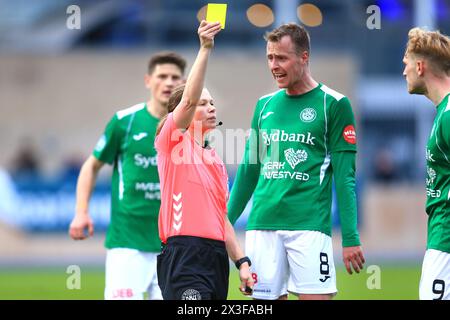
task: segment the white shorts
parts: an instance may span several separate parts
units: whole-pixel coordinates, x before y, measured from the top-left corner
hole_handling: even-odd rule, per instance
[[[420,300],[450,300],[450,253],[432,249],[428,249],[425,254],[423,262],[421,279],[419,289],[419,296]]]
[[[331,237],[316,231],[292,231],[252,230],[246,232],[246,253],[252,261],[252,272],[257,273],[252,298],[272,300],[290,292],[294,294],[333,294],[337,293],[335,270]]]
[[[141,300],[145,299],[158,300],[162,300],[161,292],[158,285],[156,267],[156,258],[159,253],[151,253],[139,251],[134,249],[122,248],[116,248],[107,250],[106,263],[105,296],[105,300]]]

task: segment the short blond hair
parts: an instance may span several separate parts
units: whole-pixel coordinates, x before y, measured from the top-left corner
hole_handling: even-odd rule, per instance
[[[450,38],[446,35],[442,34],[438,31],[426,31],[417,27],[410,30],[408,34],[408,40],[406,52],[407,54],[411,53],[425,58],[431,62],[438,69],[446,73],[446,75],[450,76]]]

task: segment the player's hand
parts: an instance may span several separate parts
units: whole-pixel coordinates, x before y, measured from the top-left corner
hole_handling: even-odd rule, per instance
[[[240,288],[239,288],[242,294],[247,295],[251,295],[253,290],[254,282],[248,263],[243,263],[240,268],[239,271],[239,275],[241,282]]]
[[[76,214],[70,225],[69,230],[69,234],[72,239],[77,240],[83,240],[87,238],[89,236],[93,236],[94,232],[94,224],[92,220],[88,214]],[[88,230],[88,235],[84,234],[86,229]]]
[[[200,40],[201,47],[206,48],[212,48],[214,45],[214,38],[217,33],[221,31],[221,26],[219,22],[215,22],[213,23],[202,20],[198,29],[198,33]]]
[[[355,246],[351,247],[344,247],[343,250],[343,260],[348,273],[352,275],[352,268],[357,273],[358,273],[363,269],[363,265],[365,262],[365,260],[361,246]]]

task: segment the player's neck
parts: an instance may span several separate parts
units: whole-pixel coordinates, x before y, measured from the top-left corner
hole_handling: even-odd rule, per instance
[[[167,113],[167,106],[163,105],[154,99],[150,99],[147,103],[147,109],[152,116],[158,119],[160,119],[166,115]]]
[[[428,99],[432,101],[435,106],[438,106],[442,101],[450,92],[450,77],[445,77],[445,78],[434,81],[429,85],[427,87],[427,93],[425,94]]]
[[[308,92],[312,90],[318,86],[318,82],[315,81],[309,73],[308,71],[301,80],[296,83],[292,86],[286,89],[286,93],[289,95],[300,95]]]

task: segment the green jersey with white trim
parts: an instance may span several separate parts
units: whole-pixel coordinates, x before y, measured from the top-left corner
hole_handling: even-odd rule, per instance
[[[437,107],[437,112],[429,139],[427,145],[426,155],[427,165],[427,173],[426,186],[427,194],[426,211],[428,215],[428,232],[427,249],[434,249],[450,253],[450,100],[449,93]]]
[[[129,248],[149,252],[159,252],[161,247],[158,230],[158,217],[160,205],[160,187],[157,169],[157,158],[154,143],[156,128],[159,120],[150,114],[145,103],[141,103],[130,108],[117,112],[112,118],[108,124],[103,135],[98,142],[93,154],[99,161],[114,165],[113,170],[111,192],[111,219],[106,236],[105,247],[110,248]]]
[[[256,185],[249,184],[249,188],[254,188],[253,203],[246,230],[316,230],[331,236],[332,177],[333,173],[331,157],[333,153],[348,152],[352,154],[356,153],[356,137],[354,116],[348,98],[320,83],[316,88],[302,95],[287,95],[286,91],[282,90],[260,98],[257,104],[252,122],[252,131],[246,146],[244,159],[238,170],[237,177],[230,197],[229,210],[230,221],[234,224],[244,206],[239,202],[246,202],[245,196],[240,196],[243,191],[238,185],[248,183],[244,180],[257,180]],[[350,196],[346,212],[341,214],[349,215],[352,219],[345,219],[350,226],[346,246],[359,245],[359,235],[356,229],[356,196]],[[354,187],[350,182],[351,191],[354,195]],[[354,171],[352,176],[354,184]]]

